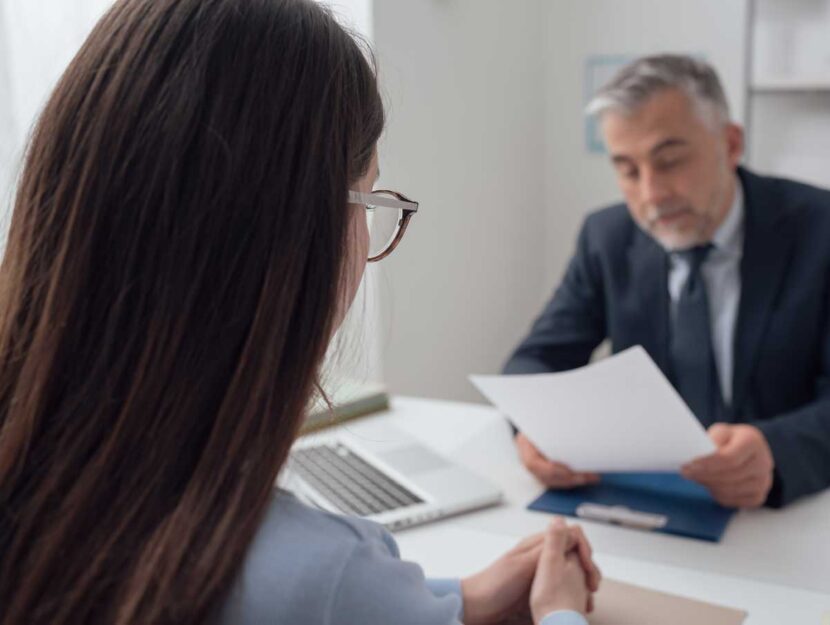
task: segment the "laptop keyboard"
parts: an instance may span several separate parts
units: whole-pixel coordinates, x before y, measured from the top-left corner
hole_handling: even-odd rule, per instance
[[[346,446],[339,443],[333,443],[295,449],[291,454],[291,469],[343,513],[360,516],[367,516],[421,503],[424,501],[395,480],[365,461]]]

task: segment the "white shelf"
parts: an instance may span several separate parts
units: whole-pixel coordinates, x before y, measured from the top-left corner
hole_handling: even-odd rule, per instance
[[[817,92],[830,91],[830,75],[825,76],[817,76],[767,77],[757,78],[753,80],[750,88],[754,92]]]

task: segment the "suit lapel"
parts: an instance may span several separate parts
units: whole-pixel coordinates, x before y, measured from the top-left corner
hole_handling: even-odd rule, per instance
[[[669,303],[668,282],[668,258],[666,252],[654,241],[640,230],[636,230],[634,234],[635,239],[628,253],[629,275],[633,281],[638,300],[636,304],[639,311],[638,317],[642,324],[639,330],[639,341],[662,371],[668,372]]]
[[[764,188],[769,184],[744,170],[739,170],[745,197],[745,225],[743,257],[741,263],[741,294],[735,336],[735,364],[733,378],[733,405],[736,416],[740,417],[751,376],[755,365],[757,352],[789,262],[793,239],[793,227],[783,207],[777,205],[775,194]]]

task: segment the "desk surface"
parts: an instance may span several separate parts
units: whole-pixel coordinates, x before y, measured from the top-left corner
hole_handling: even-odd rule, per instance
[[[607,558],[627,558],[642,562],[748,580],[830,595],[830,495],[829,491],[797,502],[784,510],[742,511],[734,516],[720,544],[711,544],[689,539],[616,527],[588,521],[580,522],[598,553]],[[522,536],[542,530],[549,521],[549,515],[526,510],[526,505],[541,492],[542,486],[526,471],[517,458],[507,423],[494,409],[481,405],[421,399],[394,398],[391,410],[371,419],[387,419],[439,452],[485,477],[500,487],[506,496],[503,505],[401,532],[398,536],[403,544],[446,528],[463,529],[510,537]],[[359,420],[348,425],[348,430],[360,436]],[[826,608],[830,612],[830,596]]]
[[[712,573],[707,573],[597,553],[596,559],[606,577],[656,590],[749,612],[744,625],[824,625],[830,617],[830,596],[818,593]],[[397,537],[403,558],[418,562],[431,577],[464,576],[480,570],[516,543],[516,538],[454,527],[452,524],[441,524],[400,533]]]

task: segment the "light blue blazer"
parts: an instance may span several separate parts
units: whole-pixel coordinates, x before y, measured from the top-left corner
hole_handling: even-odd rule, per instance
[[[391,535],[379,525],[365,520],[334,515],[308,507],[287,492],[279,491],[272,500],[261,527],[252,544],[240,575],[222,609],[220,621],[221,625],[458,625],[463,615],[460,580],[426,580],[419,566],[400,560],[397,546]],[[561,612],[545,617],[543,625],[582,625],[586,622],[578,614]]]

